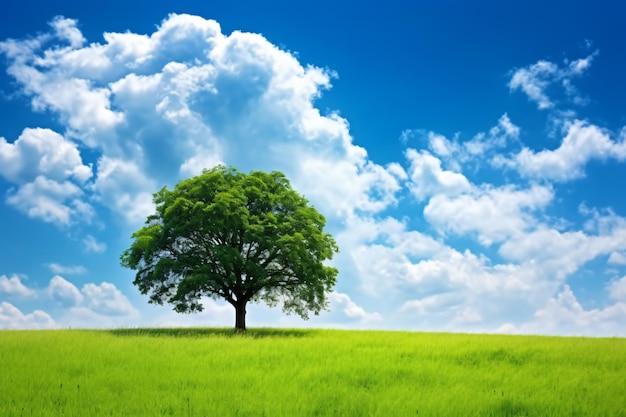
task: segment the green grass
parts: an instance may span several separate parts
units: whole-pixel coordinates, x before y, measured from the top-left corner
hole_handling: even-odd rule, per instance
[[[626,339],[602,339],[359,331],[252,329],[243,336],[221,329],[123,329],[119,330],[0,331],[0,416],[77,416],[196,416],[482,416],[599,416],[626,417]]]

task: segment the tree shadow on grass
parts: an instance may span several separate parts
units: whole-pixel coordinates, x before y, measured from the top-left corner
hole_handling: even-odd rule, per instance
[[[214,337],[228,337],[259,338],[270,338],[309,337],[314,335],[318,331],[314,329],[261,328],[257,328],[249,329],[243,332],[230,328],[121,328],[109,330],[112,335],[123,337],[128,336],[172,337],[187,338]]]

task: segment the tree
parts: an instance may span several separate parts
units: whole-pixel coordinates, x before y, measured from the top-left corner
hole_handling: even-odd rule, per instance
[[[121,256],[121,265],[137,271],[134,283],[144,295],[149,295],[149,302],[162,305],[166,302],[173,305],[175,311],[188,313],[204,310],[200,300],[206,296],[216,299],[224,299],[234,307],[236,314],[235,329],[246,330],[246,307],[248,302],[263,301],[272,307],[281,303],[285,314],[295,313],[307,320],[309,310],[317,314],[328,305],[326,293],[331,291],[336,281],[337,269],[324,264],[339,250],[333,237],[323,231],[326,220],[305,198],[293,189],[284,174],[276,171],[270,173],[255,171],[247,175],[232,168],[218,166],[192,178],[179,182],[172,191],[164,187],[153,195],[157,211],[148,217],[144,226],[132,235],[133,243]]]

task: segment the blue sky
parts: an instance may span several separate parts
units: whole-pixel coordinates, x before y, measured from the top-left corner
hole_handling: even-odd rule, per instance
[[[231,306],[208,299],[202,314],[178,316],[167,307],[151,307],[132,285],[133,272],[119,267],[119,255],[130,243],[130,237],[152,210],[151,193],[221,162],[243,170],[280,170],[324,214],[341,250],[332,262],[340,271],[335,292],[330,295],[331,311],[305,321],[262,306],[249,307],[249,326],[329,327],[610,336],[626,336],[626,202],[622,189],[626,171],[626,34],[622,29],[626,8],[621,1],[526,3],[515,6],[494,1],[361,3],[227,2],[108,2],[106,7],[86,2],[21,2],[0,5],[0,328],[42,328],[195,325],[232,326],[235,320]]]

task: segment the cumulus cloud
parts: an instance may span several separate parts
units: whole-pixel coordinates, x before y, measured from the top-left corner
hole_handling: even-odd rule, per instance
[[[470,189],[470,183],[463,174],[443,169],[441,165],[441,160],[437,158],[427,151],[419,151],[409,148],[406,152],[406,156],[409,161],[410,165],[408,174],[411,181],[410,189],[413,194],[419,201],[423,201],[436,194],[452,196],[458,195]]]
[[[469,192],[447,200],[451,205],[448,209],[436,201],[443,196],[433,196],[425,209],[425,218],[433,225],[458,234],[476,233],[480,243],[497,245],[500,261],[469,249],[459,250],[426,234],[408,228],[406,224],[390,218],[379,220],[357,217],[351,218],[344,232],[338,235],[338,241],[344,250],[337,256],[341,271],[359,279],[362,291],[380,302],[402,306],[395,312],[386,312],[386,320],[393,314],[395,321],[420,328],[457,330],[462,329],[482,331],[497,329],[503,318],[522,320],[546,307],[571,276],[589,262],[615,252],[624,251],[626,229],[624,220],[613,213],[589,212],[593,223],[586,232],[559,230],[551,227],[534,215],[532,211],[541,211],[553,198],[553,189],[535,185],[524,191],[509,186],[482,189],[474,186],[473,194]],[[621,282],[612,286],[614,294],[619,294]],[[607,316],[599,313],[597,323]]]
[[[52,130],[39,128],[35,129],[25,129],[15,142],[11,143],[0,137],[0,174],[12,183],[17,184],[17,188],[8,194],[7,202],[31,217],[59,225],[66,226],[73,222],[91,220],[94,214],[92,206],[84,200],[84,192],[81,187],[92,175],[91,166],[83,164],[77,145]]]
[[[82,200],[83,190],[74,183],[67,181],[60,182],[48,179],[42,176],[38,176],[31,182],[22,185],[8,194],[7,203],[13,206],[30,217],[63,226],[69,226],[76,218],[88,221],[95,215],[92,206]]]
[[[83,301],[84,298],[80,291],[71,283],[60,276],[56,275],[51,280],[46,291],[47,295],[62,306],[73,306],[80,305]]]
[[[260,35],[235,31],[229,35],[222,34],[219,23],[196,16],[171,14],[152,34],[106,33],[102,44],[85,42],[74,20],[57,17],[53,22],[54,32],[36,38],[37,42],[8,40],[0,45],[0,49],[9,59],[9,71],[30,98],[36,110],[48,109],[60,115],[69,135],[101,154],[95,170],[94,183],[86,188],[97,200],[135,225],[152,211],[151,193],[181,175],[192,175],[221,162],[245,169],[282,170],[314,202],[329,207],[329,212],[341,216],[356,210],[377,212],[395,204],[405,173],[399,164],[381,166],[370,161],[364,149],[353,144],[347,121],[334,112],[324,116],[312,103],[330,84],[333,73],[322,68],[302,65],[292,53],[279,49]],[[57,206],[38,215],[43,218],[63,221],[71,216],[67,208]]]
[[[0,174],[10,181],[16,183],[29,182],[41,175],[53,180],[63,180],[71,177],[82,184],[92,176],[91,166],[84,165],[76,144],[66,139],[57,133],[49,129],[35,128],[36,129],[26,128],[14,143],[8,143],[5,138],[0,138]]]
[[[362,307],[357,304],[346,294],[337,292],[334,292],[329,295],[329,300],[331,304],[331,310],[340,310],[349,320],[357,320],[365,324],[375,322],[381,321],[382,317],[379,313],[375,312],[371,313],[366,312]]]
[[[57,325],[50,315],[40,310],[36,310],[31,313],[25,314],[16,307],[8,302],[2,301],[0,304],[0,329],[44,329],[57,327]]]
[[[513,75],[509,83],[509,87],[512,91],[519,89],[523,91],[528,96],[530,100],[537,102],[538,108],[541,109],[551,108],[553,104],[544,91],[556,75],[559,66],[551,62],[541,60],[525,68],[518,69]]]
[[[625,276],[617,280],[612,281],[609,285],[609,292],[612,299],[622,302],[626,302],[626,276]]]
[[[462,165],[471,162],[480,164],[485,158],[490,158],[492,154],[519,140],[520,128],[513,123],[505,112],[499,119],[497,124],[485,132],[481,132],[475,135],[469,141],[461,141],[458,134],[453,139],[449,139],[442,135],[431,131],[426,134],[426,138],[428,146],[432,153],[443,160],[456,170],[460,170]],[[406,130],[402,135],[405,139],[412,134]]]
[[[569,123],[566,134],[558,148],[553,150],[542,150],[537,152],[525,147],[517,154],[510,159],[503,156],[494,159],[494,166],[507,167],[515,169],[524,177],[545,179],[553,181],[563,182],[582,177],[586,174],[584,170],[588,162],[595,159],[604,160],[611,158],[621,161],[626,160],[626,136],[622,133],[617,140],[612,140],[609,132],[595,125],[579,120]]]
[[[612,253],[626,250],[626,219],[610,214],[600,214],[594,221],[594,228],[586,232],[580,230],[566,231],[561,231],[542,225],[534,230],[522,235],[511,238],[500,246],[499,253],[507,259],[516,261],[531,260],[542,263],[554,271],[556,276],[566,276],[573,272],[586,263],[600,256],[608,256]]]
[[[565,285],[557,295],[549,300],[545,307],[537,311],[534,316],[534,320],[518,327],[520,332],[529,333],[552,333],[556,332],[560,334],[602,336],[610,335],[615,336],[622,336],[626,335],[622,324],[626,318],[626,303],[620,301],[607,307],[587,310],[581,305],[569,286]]]
[[[520,90],[528,96],[529,100],[536,102],[539,109],[548,109],[554,107],[556,103],[547,95],[547,89],[552,85],[559,82],[567,96],[576,104],[585,104],[586,100],[582,97],[572,83],[573,79],[582,75],[590,66],[594,58],[598,53],[597,51],[584,58],[571,61],[564,61],[565,65],[561,67],[557,64],[546,60],[541,60],[536,63],[514,71],[508,85],[511,91]]]
[[[539,303],[558,285],[549,274],[553,271],[542,271],[541,266],[531,263],[508,263],[494,264],[486,256],[466,250],[459,251],[423,233],[408,228],[394,219],[377,220],[356,218],[351,220],[347,230],[338,236],[338,240],[344,249],[338,258],[342,271],[359,278],[362,291],[379,304],[404,306],[397,311],[399,321],[415,326],[425,324],[414,316],[417,311],[427,311],[428,305],[439,308],[437,315],[427,320],[431,324],[434,319],[441,327],[447,323],[477,323],[479,318],[489,318],[518,314],[522,311],[530,312]]]
[[[2,274],[0,278],[0,293],[21,298],[28,297],[36,297],[39,303],[54,314],[56,320],[48,313],[42,310],[37,310],[29,314],[24,314],[15,306],[6,302],[0,303],[0,328],[46,328],[64,326],[99,327],[110,325],[118,325],[128,324],[124,320],[139,318],[139,313],[124,294],[113,283],[103,282],[99,284],[87,283],[80,290],[71,282],[59,275],[53,277],[46,288],[40,290],[29,288],[22,284],[18,276],[9,278]]]
[[[117,289],[115,285],[107,282],[103,282],[99,285],[91,283],[87,284],[82,288],[81,292],[85,299],[84,306],[97,313],[107,315],[131,315],[136,313],[136,309],[132,305],[128,299]]]
[[[5,275],[0,275],[0,293],[2,293],[11,296],[28,297],[32,296],[36,293],[31,289],[22,284],[20,277],[16,276],[16,275],[9,277]]]
[[[462,235],[468,233],[476,233],[480,243],[487,245],[523,234],[538,223],[532,213],[543,209],[552,201],[554,194],[550,187],[534,185],[527,189],[520,190],[513,186],[493,187],[474,187],[470,192],[455,196],[450,196],[443,194],[438,194],[432,197],[424,209],[424,217],[441,232],[451,232]]]
[[[76,48],[82,46],[86,39],[82,35],[80,31],[77,27],[77,21],[73,19],[70,19],[58,16],[52,20],[50,24],[54,30],[56,35],[59,39],[63,39],[67,41],[70,45],[72,47]]]
[[[105,156],[101,158],[98,164],[98,177],[93,185],[93,189],[97,200],[119,213],[131,223],[143,223],[146,217],[154,211],[154,206],[152,202],[152,194],[146,190],[157,190],[156,182],[152,180],[132,161],[109,158]]]

